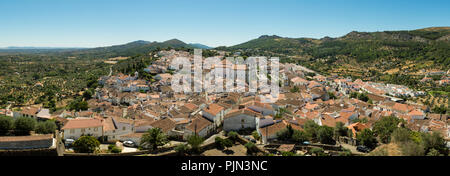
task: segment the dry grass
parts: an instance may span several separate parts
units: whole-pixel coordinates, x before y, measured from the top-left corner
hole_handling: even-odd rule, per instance
[[[369,156],[402,156],[402,153],[399,146],[396,144],[391,143],[389,144],[384,144],[376,148],[376,149],[369,153]]]

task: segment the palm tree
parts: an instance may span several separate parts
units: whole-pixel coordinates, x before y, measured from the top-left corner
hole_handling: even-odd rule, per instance
[[[191,144],[191,148],[193,152],[200,152],[200,146],[204,141],[204,140],[200,135],[199,137],[196,133],[195,135],[190,136],[187,141],[190,146]]]
[[[155,150],[159,147],[157,146],[161,146],[167,143],[167,138],[160,128],[151,128],[153,129],[149,129],[146,134],[143,135],[141,139],[141,145],[144,146],[150,146],[147,148],[152,148],[152,150]]]

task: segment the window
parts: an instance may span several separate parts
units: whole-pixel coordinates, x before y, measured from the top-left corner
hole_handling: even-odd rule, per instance
[[[126,127],[121,128],[124,130],[126,130]]]
[[[82,130],[81,128],[81,132],[84,133],[85,131],[84,127]]]
[[[76,130],[72,129],[70,131],[71,134],[75,133],[75,131]]]
[[[98,128],[94,128],[94,131],[98,131]]]

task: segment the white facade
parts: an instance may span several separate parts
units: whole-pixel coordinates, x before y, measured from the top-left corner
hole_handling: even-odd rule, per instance
[[[73,139],[75,140],[84,135],[89,135],[95,137],[101,137],[103,134],[103,128],[102,126],[98,126],[96,127],[82,128],[64,129],[63,132],[63,139]]]
[[[258,126],[259,122],[259,118],[245,114],[240,114],[238,115],[226,118],[224,120],[223,130],[226,131],[237,131],[241,129],[249,128],[256,129]]]

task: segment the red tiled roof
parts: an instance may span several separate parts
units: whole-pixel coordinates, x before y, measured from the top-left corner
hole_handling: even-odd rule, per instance
[[[86,128],[95,127],[99,127],[103,126],[102,122],[101,120],[92,118],[93,119],[72,119],[67,122],[62,129],[69,129]]]
[[[176,126],[176,122],[170,118],[166,118],[164,119],[158,120],[153,122],[151,125],[152,127],[159,128],[165,133],[166,133],[171,130],[175,128]]]
[[[205,109],[204,110],[204,111],[214,116],[216,115],[223,110],[224,110],[224,107],[221,106],[217,104],[211,104]]]
[[[199,132],[208,126],[212,124],[213,123],[208,120],[202,117],[198,117],[194,119],[191,123],[192,124],[187,125],[186,128],[187,129],[195,133],[197,133]]]

